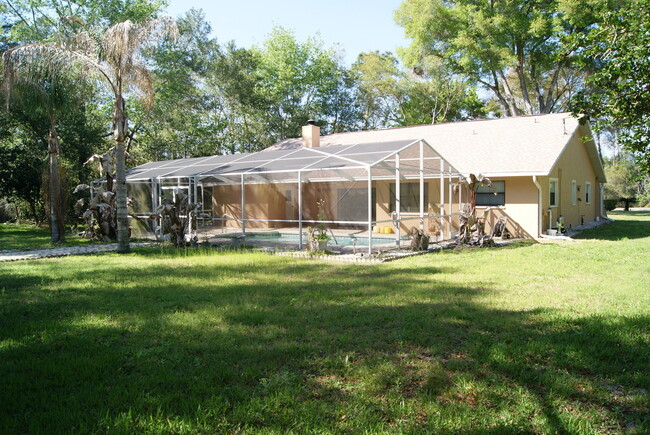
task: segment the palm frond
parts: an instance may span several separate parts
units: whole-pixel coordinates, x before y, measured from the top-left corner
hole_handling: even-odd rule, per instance
[[[101,80],[113,87],[112,80],[103,67],[96,58],[83,52],[77,51],[64,44],[58,43],[34,43],[13,48],[4,53],[3,57],[5,81],[16,81],[18,75],[37,77],[48,77],[55,80],[67,77],[71,74],[77,75],[84,79],[92,79]]]
[[[128,72],[127,81],[130,90],[138,93],[144,107],[148,111],[153,107],[155,94],[154,90],[153,81],[151,74],[146,66],[142,64],[137,64],[132,66]]]
[[[143,49],[166,38],[175,39],[178,37],[178,29],[173,18],[165,16],[160,18],[141,23],[135,23],[129,20],[114,25],[105,31],[102,40],[103,57],[106,61],[120,71],[128,71],[137,64],[144,64],[141,57]]]

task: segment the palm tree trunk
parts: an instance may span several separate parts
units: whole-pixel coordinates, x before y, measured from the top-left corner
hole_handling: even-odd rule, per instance
[[[126,146],[125,142],[127,129],[127,118],[125,110],[125,103],[122,95],[117,95],[115,101],[114,124],[115,127],[114,134],[116,145],[115,151],[116,165],[115,173],[116,193],[117,223],[117,233],[118,253],[128,253],[130,250],[129,240],[130,236],[127,203],[126,168],[125,169]]]
[[[59,154],[59,142],[56,127],[53,123],[50,128],[48,139],[49,163],[49,206],[51,237],[52,243],[60,243],[64,241],[65,234],[64,227],[64,219],[62,211],[61,186],[58,158]]]

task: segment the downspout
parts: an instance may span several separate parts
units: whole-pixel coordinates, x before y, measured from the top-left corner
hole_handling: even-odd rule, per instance
[[[615,220],[605,215],[604,210],[604,199],[603,201],[604,193],[604,183],[599,183],[600,189],[600,193],[599,197],[600,207],[599,213],[600,217],[606,221],[612,222],[616,221]]]
[[[604,209],[603,194],[604,188],[603,183],[599,183],[599,207],[600,205],[599,211],[599,215],[604,218]]]
[[[536,175],[533,175],[532,179],[538,191],[538,236],[536,237],[540,238],[542,234],[542,190],[541,186],[538,181]]]

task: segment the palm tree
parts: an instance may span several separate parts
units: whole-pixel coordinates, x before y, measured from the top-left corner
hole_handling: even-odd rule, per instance
[[[59,162],[60,148],[60,143],[57,129],[58,115],[69,108],[72,102],[70,96],[72,95],[63,83],[45,79],[41,80],[33,80],[32,76],[22,74],[15,70],[5,70],[5,90],[7,97],[7,102],[14,102],[21,106],[24,112],[38,117],[43,112],[48,121],[48,127],[47,142],[49,159],[49,178],[48,182],[49,212],[51,239],[53,243],[59,243],[64,241],[65,233]]]
[[[68,43],[53,43],[29,44],[8,50],[4,56],[5,68],[18,70],[22,66],[35,73],[45,73],[50,77],[68,73],[73,66],[79,75],[85,78],[95,78],[104,83],[113,95],[113,136],[115,144],[116,171],[115,175],[116,195],[118,253],[125,253],[130,251],[125,158],[128,133],[128,122],[125,95],[129,90],[134,91],[143,100],[145,108],[152,108],[154,94],[152,79],[143,56],[143,50],[149,46],[166,38],[176,38],[178,33],[175,21],[170,17],[164,17],[140,23],[134,23],[129,20],[113,25],[96,38],[87,33],[76,34]]]

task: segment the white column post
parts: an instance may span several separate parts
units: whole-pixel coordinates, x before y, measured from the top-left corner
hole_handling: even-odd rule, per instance
[[[372,183],[371,168],[369,167],[367,168],[368,176],[367,184],[368,190],[367,198],[368,208],[368,254],[371,255],[372,253]]]
[[[301,180],[302,175],[301,171],[298,171],[298,199],[297,197],[298,202],[299,216],[298,215],[299,221],[298,225],[299,233],[299,249],[302,250],[303,248],[303,237],[302,233],[303,225],[302,199],[302,178]]]
[[[151,203],[152,207],[151,214],[152,214],[156,213],[157,209],[157,194],[158,188],[157,183],[157,179],[153,178],[151,180]],[[152,228],[155,236],[157,230],[158,222],[157,220],[153,220],[152,223]],[[92,188],[91,191],[92,193]]]
[[[395,179],[396,183],[395,188],[395,205],[396,227],[396,246],[399,250],[400,246],[400,241],[401,235],[400,231],[401,223],[401,184],[400,179],[401,175],[400,170],[400,157],[398,152],[395,157],[395,166],[396,164]]]
[[[205,212],[205,192],[203,183],[202,180],[199,184],[201,195],[200,193],[201,203],[201,210],[204,214]]]
[[[242,232],[244,235],[246,231],[245,220],[246,217],[245,212],[245,189],[244,180],[244,176],[242,173],[241,178],[241,222]]]
[[[424,200],[425,202],[424,195],[424,145],[423,141],[420,141],[419,144],[420,157],[419,174],[419,181],[420,187],[419,191],[420,201],[420,211],[419,209],[420,217],[420,230],[424,232]]]
[[[460,178],[461,177],[457,176],[458,182],[459,183],[458,186],[457,190],[458,192],[458,201],[459,207],[458,209],[459,213],[462,212],[462,195],[463,189],[461,184],[460,186]],[[459,221],[460,223],[460,219],[459,217]]]
[[[444,217],[445,213],[445,207],[444,205],[445,201],[444,178],[444,161],[441,157],[440,162],[440,174],[439,178],[440,186],[440,199],[439,197],[440,203],[440,234],[441,240],[444,240],[445,221]]]
[[[452,238],[453,222],[453,203],[452,186],[451,181],[452,179],[451,174],[451,170],[450,168],[448,180],[449,186],[448,185],[449,193],[449,215],[450,213],[449,220],[449,235],[450,239]]]
[[[193,187],[194,191],[193,193],[194,197],[193,201],[196,205],[198,203],[197,199],[198,195],[198,191],[197,178],[195,177],[193,177]]]

